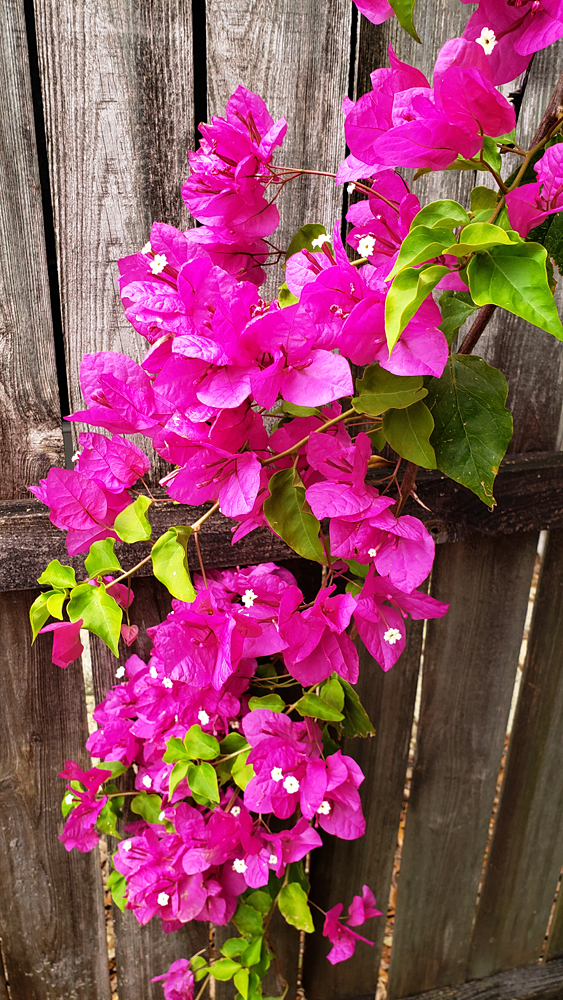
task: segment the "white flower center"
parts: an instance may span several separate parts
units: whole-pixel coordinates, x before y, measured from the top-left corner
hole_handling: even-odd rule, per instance
[[[145,775],[142,779],[142,783],[146,788],[150,788],[152,785],[152,780],[150,776],[149,775]]]
[[[165,892],[161,892],[157,897],[157,901],[160,906],[165,906],[168,904],[170,896]]]
[[[242,602],[246,608],[251,608],[257,598],[257,596],[252,589],[247,589],[242,597]]]
[[[165,254],[156,254],[153,260],[151,261],[150,268],[153,274],[156,275],[162,272],[168,263]]]
[[[283,785],[284,789],[290,794],[297,792],[300,788],[300,784],[298,779],[292,775],[290,775],[285,778]]]
[[[283,781],[283,773],[282,769],[278,767],[274,767],[271,771],[271,778],[276,782]]]
[[[496,36],[493,30],[486,27],[484,27],[479,37],[475,39],[478,44],[481,45],[486,54],[490,55],[495,47],[498,43]]]
[[[321,804],[317,810],[317,813],[321,815],[329,815],[331,810],[331,805],[327,800],[323,800]]]
[[[151,666],[149,672],[150,676],[154,679],[156,679],[158,675],[156,668],[154,666]]]
[[[74,801],[74,796],[70,793],[65,796],[65,803],[69,805],[71,805]]]
[[[210,722],[210,717],[206,711],[202,709],[198,713],[198,718],[201,724],[202,725],[206,725]]]
[[[393,645],[398,641],[402,640],[402,635],[400,631],[395,628],[389,628],[385,633],[383,637],[388,644]]]
[[[247,866],[244,860],[238,858],[234,860],[232,867],[234,871],[243,874],[247,870]]]
[[[171,679],[166,677],[164,677],[162,683],[165,688],[171,689],[173,687],[173,683]]]
[[[151,253],[152,248],[151,247],[150,241],[148,241],[143,247],[140,253],[147,254]]]
[[[329,237],[326,233],[320,235],[316,238],[312,240],[311,244],[312,248],[316,248],[321,249],[323,244],[326,242],[331,242]]]
[[[275,854],[271,854],[269,858],[269,864],[272,865],[276,865],[276,867],[278,863],[278,859]]]
[[[241,807],[236,805],[232,807],[231,812],[231,813],[235,818],[239,816],[241,811]]]
[[[116,671],[116,672],[115,676],[120,679],[124,676],[126,671],[124,666],[119,666]]]
[[[130,839],[125,841],[121,845],[123,850],[127,852],[131,849],[132,845],[132,841]]]
[[[164,811],[161,811],[159,814],[158,818],[159,822],[162,822],[166,819]]]
[[[377,554],[377,549],[373,548],[370,548],[368,551],[368,556],[371,558],[375,558]]]
[[[362,257],[368,257],[372,254],[375,247],[376,242],[373,236],[367,235],[359,240],[358,247],[358,251]]]
[[[240,728],[240,724],[238,720],[234,720],[230,722],[230,728],[234,730],[238,730]]]
[[[355,191],[356,187],[355,183],[352,182],[347,185],[347,194],[351,194]]]
[[[72,456],[71,461],[74,463],[78,462],[81,456],[82,452],[78,449]]]

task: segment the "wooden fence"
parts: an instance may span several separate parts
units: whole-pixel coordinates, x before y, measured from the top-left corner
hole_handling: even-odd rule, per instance
[[[66,459],[60,414],[81,406],[77,373],[83,352],[110,348],[140,356],[140,341],[125,319],[116,289],[117,259],[145,244],[153,218],[185,227],[192,224],[179,198],[197,122],[222,109],[239,82],[264,95],[274,116],[287,115],[289,127],[282,163],[335,170],[345,153],[340,99],[369,90],[369,71],[384,64],[389,40],[400,57],[430,71],[440,44],[460,31],[468,10],[457,0],[418,0],[417,17],[426,47],[421,51],[392,21],[378,28],[357,17],[348,0],[42,0],[2,0],[0,90],[2,190],[0,200],[1,503],[0,872],[0,1000],[111,1000],[100,858],[66,851],[60,842],[62,784],[55,775],[67,756],[84,761],[87,723],[83,677],[77,664],[65,672],[51,665],[48,637],[29,647],[25,619],[44,562],[65,552],[63,538],[25,488]],[[376,738],[345,746],[366,772],[363,795],[369,833],[359,842],[330,841],[312,871],[313,897],[325,908],[370,884],[384,910],[389,897],[419,681],[416,748],[404,834],[388,981],[388,998],[516,1000],[563,997],[563,893],[552,910],[563,856],[560,831],[563,814],[563,465],[560,445],[562,353],[556,339],[505,314],[492,323],[479,351],[508,376],[516,431],[496,489],[499,507],[492,513],[436,473],[419,478],[419,495],[432,512],[415,507],[439,541],[430,592],[452,605],[446,619],[411,625],[407,650],[387,676],[364,653],[359,692],[377,729]],[[147,980],[208,943],[208,928],[200,923],[165,937],[155,922],[141,929],[130,913],[113,912],[118,1000],[157,1000],[163,992]],[[326,942],[308,939],[301,979],[307,1000],[369,1000],[376,992],[385,928],[384,917],[377,922],[375,948],[359,947],[353,960],[334,968],[325,963]],[[303,221],[333,223],[345,210],[346,193],[324,178],[295,181],[282,202],[282,244]],[[291,555],[273,535],[257,531],[233,549],[220,518],[202,537],[208,564],[225,566]],[[563,65],[562,44],[535,58],[521,117],[524,143],[529,138]],[[491,840],[490,828],[541,528],[550,530],[545,539],[524,667]],[[136,585],[136,622],[152,625],[167,612],[167,594],[148,576]],[[417,181],[421,197],[466,197],[475,177],[461,172]],[[115,663],[92,641],[93,689],[98,700],[114,677]],[[282,959],[295,997],[297,982],[297,934],[282,933]],[[217,983],[216,1000],[233,992]]]

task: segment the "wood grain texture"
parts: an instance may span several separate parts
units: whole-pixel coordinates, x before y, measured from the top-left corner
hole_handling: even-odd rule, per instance
[[[44,234],[24,6],[22,0],[8,0],[4,6],[0,34],[0,170],[2,177],[2,196],[0,203],[0,434],[2,441],[2,470],[0,498],[27,497],[26,486],[47,474],[49,466],[63,464],[63,450]]]
[[[68,757],[85,764],[89,759],[83,748],[87,733],[83,678],[78,664],[65,671],[51,664],[51,638],[43,635],[32,649],[27,634],[22,643],[22,626],[35,593],[25,592],[0,595],[3,636],[0,667],[2,694],[0,705],[0,726],[3,747],[0,780],[0,934],[12,999],[20,1000],[109,1000],[110,992],[100,866],[97,852],[82,854],[76,851],[68,853],[57,838],[63,827],[60,805],[65,783],[56,777]]]
[[[369,884],[384,915],[365,925],[362,935],[375,942],[373,949],[358,943],[354,957],[328,970],[326,955],[330,947],[326,939],[321,938],[322,918],[314,911],[318,933],[306,941],[304,985],[307,995],[318,1000],[347,1000],[363,995],[375,995],[385,927],[385,923],[409,749],[422,642],[422,622],[411,622],[408,627],[407,647],[393,670],[385,674],[360,643],[360,674],[357,691],[376,729],[376,737],[344,741],[343,752],[357,760],[365,776],[361,794],[366,822],[366,837],[352,842],[342,841],[323,833],[323,850],[312,857],[311,898],[325,910],[342,901],[346,909],[354,895],[361,895],[363,884]]]
[[[546,946],[544,957],[546,961],[559,958],[563,958],[563,895],[560,888]]]
[[[275,161],[280,164],[335,172],[346,154],[341,101],[348,88],[352,7],[348,0],[326,0],[321,4],[311,0],[274,0],[266,6],[258,0],[207,0],[208,114],[223,115],[227,98],[240,83],[264,97],[273,118],[285,116],[288,122],[288,131],[281,151],[277,151]],[[330,230],[342,213],[342,188],[336,188],[331,178],[303,176],[286,187],[278,200],[282,224],[272,238],[277,246],[286,247],[295,231],[305,223],[321,222]],[[276,267],[266,286],[270,296],[277,295],[277,288],[284,280],[283,271]]]
[[[83,408],[78,378],[82,354],[102,350],[119,351],[140,360],[147,346],[126,320],[116,284],[119,258],[138,251],[148,239],[152,221],[157,220],[185,228],[190,222],[179,191],[187,173],[187,152],[194,145],[191,0],[86,0],[78,4],[68,0],[38,0],[36,7],[38,41],[44,96],[71,409]]]
[[[563,821],[563,754],[561,746],[561,732],[563,725],[563,580],[561,574],[563,555],[563,532],[557,530],[549,535],[539,582],[519,703],[515,719],[491,853],[473,937],[470,975],[480,976],[530,962],[539,957],[563,859],[560,828]]]
[[[516,969],[479,980],[469,982],[459,987],[438,989],[406,998],[406,1000],[559,1000],[563,994],[563,960],[542,965],[536,964],[524,968]]]

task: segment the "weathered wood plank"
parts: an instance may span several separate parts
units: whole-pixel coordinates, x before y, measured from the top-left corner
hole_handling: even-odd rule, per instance
[[[142,928],[131,911],[122,912],[113,905],[113,915],[119,1000],[162,1000],[162,984],[149,982],[153,977],[166,972],[171,963],[179,958],[189,958],[208,944],[208,924],[193,921],[180,931],[164,935],[160,920],[154,919]],[[164,619],[170,610],[170,597],[163,585],[153,578],[145,578],[137,581],[134,587],[134,622],[139,625],[139,638],[129,650],[120,642],[120,663],[133,653],[147,659],[152,645],[145,629]],[[116,683],[115,672],[118,661],[96,636],[92,636],[90,645],[95,698],[97,703],[102,700],[109,688]],[[129,821],[138,818],[129,813]],[[131,781],[127,787],[131,790],[134,786]]]
[[[45,107],[71,409],[83,408],[77,373],[84,353],[103,350],[119,351],[139,359],[147,346],[125,319],[116,283],[118,258],[137,251],[146,241],[154,218],[185,228],[190,221],[180,195],[181,184],[187,173],[187,153],[194,139],[191,13],[191,0],[125,0],[85,0],[79,4],[63,1],[40,0],[35,4]]]
[[[560,888],[559,891],[545,952],[544,959],[547,961],[554,959],[563,957],[563,895]]]
[[[327,0],[322,5],[310,0],[275,0],[266,7],[258,0],[207,0],[208,113],[222,115],[229,95],[241,83],[263,96],[273,117],[287,116],[288,131],[282,150],[277,153],[275,161],[283,165],[335,172],[345,153],[345,145],[341,101],[348,88],[350,49],[351,4],[346,0]],[[278,200],[282,225],[273,238],[277,246],[286,247],[297,228],[306,223],[321,222],[330,230],[342,213],[342,190],[329,178],[304,176],[288,185]],[[269,295],[274,295],[284,279],[282,269],[272,268],[276,272],[268,282]]]
[[[422,641],[422,622],[409,623],[407,646],[394,669],[385,674],[364,647],[360,645],[360,674],[357,691],[377,731],[373,739],[345,740],[343,751],[357,760],[365,775],[361,793],[366,823],[366,836],[357,841],[346,842],[322,833],[324,845],[321,853],[312,855],[311,898],[325,910],[342,901],[347,908],[355,894],[361,895],[362,884],[369,884],[384,915],[368,924],[361,933],[376,942],[372,949],[360,943],[353,958],[339,965],[328,967],[325,957],[330,947],[326,939],[321,938],[322,918],[316,919],[317,935],[306,940],[305,965],[305,988],[307,995],[319,1000],[347,1000],[364,994],[375,995],[386,920],[386,914],[409,749]]]
[[[443,546],[437,552],[432,575],[432,595],[451,604],[446,618],[429,622],[425,652],[419,734],[403,848],[388,993],[394,999],[445,984],[464,982],[473,915],[512,692],[536,549],[536,535]]]
[[[563,994],[563,961],[557,961],[543,965],[537,964],[491,976],[477,981],[471,981],[459,987],[437,989],[410,997],[405,1000],[559,1000]]]
[[[9,499],[28,496],[26,486],[44,476],[51,465],[64,463],[52,322],[51,317],[39,171],[38,166],[26,25],[23,0],[9,0],[4,6],[0,36],[0,171],[3,179],[0,206],[0,379],[0,436],[2,440],[2,470],[0,497]]]
[[[563,580],[561,572],[563,557],[563,532],[557,530],[548,537],[534,610],[519,704],[515,719],[490,857],[473,936],[470,975],[480,976],[530,962],[539,957],[563,858],[560,832],[563,819],[563,755],[561,747],[561,731],[563,724]]]
[[[76,851],[68,853],[57,837],[63,828],[60,806],[65,784],[56,776],[68,757],[87,764],[84,743],[87,734],[83,679],[79,665],[65,671],[51,664],[51,638],[42,635],[32,649],[25,625],[28,606],[36,594],[26,592],[0,595],[3,636],[0,664],[2,687],[0,715],[3,749],[0,780],[0,934],[12,999],[20,1000],[109,1000],[110,992],[100,866],[97,852],[82,854]]]

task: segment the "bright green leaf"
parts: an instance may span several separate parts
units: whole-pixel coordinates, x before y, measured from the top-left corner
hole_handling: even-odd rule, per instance
[[[521,242],[515,245],[493,247],[487,252],[476,254],[469,263],[467,271],[471,295],[478,305],[494,304],[507,310],[552,334],[558,339],[563,339],[563,329],[548,281],[546,267],[547,250],[539,244]]]
[[[167,748],[163,756],[164,763],[175,763],[181,761],[189,761],[191,760],[186,751],[183,741],[177,737],[171,737],[166,744]]]
[[[285,886],[281,889],[278,904],[280,912],[284,917],[287,923],[293,926],[308,933],[314,933],[314,927],[306,893],[296,881]]]
[[[233,918],[233,922],[241,934],[245,935],[258,936],[263,934],[263,920],[261,914],[254,908],[244,903],[239,903]]]
[[[236,958],[244,952],[248,946],[248,942],[245,938],[239,937],[234,937],[226,940],[220,948],[221,953],[226,957],[231,959]]]
[[[418,226],[411,230],[402,243],[397,260],[389,274],[387,280],[391,279],[405,268],[414,266],[431,260],[446,252],[453,242],[452,234],[448,229],[432,228],[425,226]]]
[[[385,323],[387,341],[390,353],[400,335],[421,305],[441,279],[449,272],[449,268],[441,265],[433,265],[423,269],[408,268],[400,272],[394,279],[386,298],[385,311]]]
[[[154,575],[165,585],[172,596],[186,602],[191,602],[195,599],[196,593],[191,582],[187,558],[187,544],[192,532],[191,526],[174,526],[161,536],[154,545],[151,552]]]
[[[256,937],[249,943],[247,948],[241,955],[240,960],[242,965],[248,967],[256,965],[260,960],[263,940],[262,937]]]
[[[423,208],[414,218],[410,226],[411,232],[415,227],[422,226],[432,228],[442,228],[451,230],[455,227],[467,225],[470,220],[467,212],[458,202],[447,199],[431,202]]]
[[[377,416],[390,408],[404,408],[425,397],[427,392],[423,385],[423,376],[399,376],[383,369],[380,364],[376,363],[369,366],[364,372],[363,377],[356,382],[356,390],[358,395],[352,399],[352,404],[356,412]]]
[[[498,245],[514,245],[514,241],[505,230],[496,225],[486,222],[474,222],[464,228],[460,234],[459,243],[450,245],[444,252],[458,257],[462,257]]]
[[[344,712],[343,731],[345,736],[351,738],[357,736],[364,737],[374,735],[375,731],[370,719],[361,703],[355,688],[341,677],[340,682],[344,690],[345,697]]]
[[[108,538],[92,543],[89,553],[85,560],[85,567],[89,578],[94,579],[99,576],[103,576],[114,573],[121,573],[122,569],[114,551],[115,539]]]
[[[50,585],[54,588],[71,588],[76,586],[76,579],[73,567],[60,564],[58,558],[51,561],[38,579],[38,583],[42,585]]]
[[[292,305],[299,301],[299,299],[291,293],[285,281],[279,288],[278,302],[281,308],[284,308],[290,305]]]
[[[313,514],[305,498],[305,490],[302,484],[294,485],[294,470],[290,468],[274,473],[269,483],[270,495],[264,503],[264,514],[272,530],[299,555],[305,558],[324,563],[326,559],[319,535],[320,523]]]
[[[328,680],[324,682],[320,688],[320,697],[339,712],[343,710],[345,701],[344,690],[337,675],[333,674]]]
[[[50,616],[47,604],[54,591],[40,594],[33,603],[30,608],[29,613],[30,622],[32,630],[32,641],[34,642],[38,633]]]
[[[248,1000],[249,978],[249,968],[244,968],[234,974],[234,984],[243,998],[243,1000]]]
[[[131,811],[140,816],[147,822],[157,824],[165,821],[158,819],[162,810],[162,797],[157,794],[152,794],[142,791],[131,799]]]
[[[99,761],[95,766],[101,770],[107,770],[111,772],[112,778],[115,778],[126,772],[128,768],[121,760],[110,760],[108,761]]]
[[[499,196],[498,192],[490,188],[483,186],[476,186],[471,192],[470,200],[472,214],[476,215],[478,213],[485,211],[493,212],[498,202]]]
[[[232,978],[235,973],[242,969],[241,968],[240,964],[228,958],[223,958],[215,962],[208,970],[212,977],[221,981],[227,981]]]
[[[115,810],[118,808],[117,802],[123,804],[124,798],[120,796],[120,799],[111,799],[104,805],[96,820],[96,826],[101,833],[118,838],[120,837],[116,824],[118,817]]]
[[[490,166],[498,173],[500,173],[502,169],[502,159],[497,147],[497,140],[488,136],[484,136],[483,141],[483,147],[481,153],[481,157],[482,161]]]
[[[313,241],[324,235],[327,236],[326,227],[320,224],[306,224],[299,229],[294,236],[291,241],[285,256],[286,261],[293,255],[301,250],[306,249],[312,252],[320,251],[319,245],[313,246]],[[330,241],[327,237],[327,241],[330,247]]]
[[[291,416],[304,417],[318,415],[320,415],[321,411],[319,407],[313,407],[299,406],[284,400],[282,403],[282,411],[291,415]]]
[[[127,884],[125,877],[114,868],[108,878],[107,887],[111,894],[113,902],[123,913],[125,909]]]
[[[251,906],[263,915],[267,915],[272,905],[272,900],[268,893],[261,890],[256,890],[249,895],[245,900],[246,904]]]
[[[220,799],[218,788],[218,784],[216,771],[210,763],[205,762],[199,765],[190,764],[188,774],[188,782],[192,795],[213,803],[219,803]]]
[[[107,594],[105,585],[95,586],[88,584],[82,584],[71,591],[67,611],[71,623],[83,618],[83,627],[99,636],[117,657],[118,655],[118,644],[122,619],[122,610],[117,604],[113,597]]]
[[[269,694],[261,697],[251,697],[249,700],[249,708],[252,712],[257,709],[267,709],[276,712],[281,712],[285,709],[286,705],[282,698],[276,694]]]
[[[432,379],[428,401],[435,423],[432,439],[438,466],[448,477],[472,490],[489,507],[494,504],[493,491],[494,480],[512,434],[512,416],[505,406],[508,388],[504,375],[477,356],[455,355],[449,358],[441,379]]]
[[[191,766],[191,762],[187,760],[180,761],[175,764],[170,775],[169,782],[169,794],[172,795],[179,783],[186,777]]]
[[[250,749],[245,737],[240,734],[235,732],[230,732],[220,743],[220,748],[221,754],[231,754],[245,747]]]
[[[404,29],[414,40],[420,43],[420,39],[414,26],[413,17],[413,11],[416,0],[389,0],[390,4],[396,15],[399,22]]]
[[[445,335],[449,345],[451,346],[461,327],[466,321],[478,308],[468,292],[445,290],[438,301],[442,315],[442,322],[439,327]]]
[[[140,494],[134,502],[117,515],[114,525],[114,530],[123,541],[129,543],[150,539],[152,530],[151,526],[146,516],[147,511],[153,502],[149,497]]]
[[[430,437],[434,428],[434,421],[428,407],[422,402],[418,402],[403,410],[390,410],[384,415],[383,430],[390,445],[399,455],[408,461],[429,469],[436,468],[436,460],[433,448],[430,443]]]
[[[246,763],[250,748],[249,750],[237,756],[234,760],[232,768],[232,775],[233,779],[239,788],[244,791],[250,780],[254,777],[255,773],[252,765]]]
[[[56,591],[46,595],[48,596],[47,607],[50,615],[62,621],[63,617],[63,607],[67,596],[65,592]]]
[[[316,718],[328,721],[342,721],[343,715],[329,703],[313,693],[307,693],[296,703],[295,708],[302,716]]]
[[[209,761],[215,759],[220,753],[219,743],[215,737],[209,734],[203,732],[199,724],[195,724],[189,729],[184,738],[184,747],[189,760],[200,759]]]

